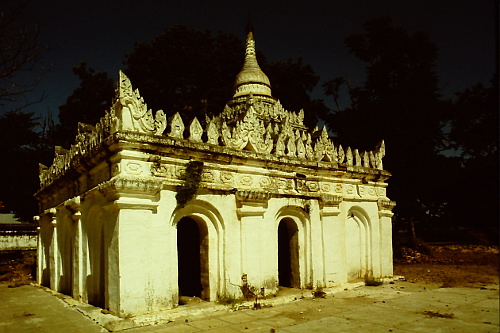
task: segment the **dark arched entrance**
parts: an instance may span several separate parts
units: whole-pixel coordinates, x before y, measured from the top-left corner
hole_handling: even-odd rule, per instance
[[[207,230],[205,226],[200,226],[194,219],[187,217],[183,217],[179,222],[177,226],[178,273],[178,279],[179,295],[192,297],[195,296],[205,299],[209,296],[208,289],[208,245]]]
[[[280,221],[278,228],[278,284],[285,287],[300,288],[299,267],[299,257],[298,234],[298,229],[296,224],[291,218],[285,218]]]

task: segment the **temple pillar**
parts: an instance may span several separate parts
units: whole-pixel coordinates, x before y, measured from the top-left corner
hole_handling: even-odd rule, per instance
[[[80,197],[76,197],[64,204],[71,213],[71,219],[73,223],[72,230],[73,228],[73,238],[71,243],[72,251],[72,271],[71,292],[74,299],[82,301],[83,299],[85,280],[86,279],[84,267],[84,258],[83,239],[82,218]]]
[[[309,243],[310,253],[306,254],[306,256],[310,256],[311,267],[309,271],[309,277],[306,273],[307,280],[301,282],[301,286],[304,287],[312,284],[313,288],[326,286],[326,272],[325,268],[326,260],[326,253],[325,246],[326,244],[323,240],[324,236],[324,228],[319,205],[317,200],[309,200],[308,211],[310,222],[311,241]]]
[[[167,302],[168,296],[162,292],[161,279],[155,279],[151,273],[151,267],[157,263],[157,255],[150,242],[155,231],[152,225],[156,215],[158,204],[158,199],[157,195],[162,186],[160,182],[152,180],[130,179],[117,179],[105,188],[101,186],[100,190],[106,198],[111,199],[104,207],[103,223],[104,229],[105,267],[105,305],[111,312],[123,317],[132,314],[137,315],[173,306]]]
[[[394,201],[378,199],[379,217],[380,243],[380,276],[393,276],[393,260],[392,237],[392,217],[393,215],[392,210],[395,206],[396,202]]]
[[[241,282],[243,286],[246,282],[250,286],[257,288],[263,288],[264,280],[263,272],[268,271],[266,264],[272,262],[269,257],[273,254],[264,253],[263,248],[263,238],[262,233],[266,232],[263,219],[270,196],[270,192],[250,191],[239,191],[236,193],[237,205],[237,214],[240,221],[241,249],[241,263],[242,277],[246,275],[246,280]]]
[[[50,208],[46,213],[49,220],[49,223],[52,229],[52,235],[48,253],[49,257],[48,259],[50,279],[50,289],[57,291],[59,286],[59,255],[57,231],[57,217],[55,208]]]
[[[345,224],[341,221],[339,216],[341,211],[339,206],[343,199],[342,197],[333,195],[325,195],[321,197],[320,208],[320,212],[323,230],[321,242],[324,244],[324,279],[326,287],[330,287],[347,281],[346,268],[345,235]]]
[[[36,277],[34,277],[37,283],[41,285],[42,283],[42,279],[44,258],[43,255],[44,247],[42,241],[40,223],[40,216],[35,216],[33,217],[33,221],[37,226],[37,251],[36,262],[37,264]]]

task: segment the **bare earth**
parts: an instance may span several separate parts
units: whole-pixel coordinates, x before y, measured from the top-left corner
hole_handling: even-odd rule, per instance
[[[403,248],[401,252],[395,253],[394,274],[403,276],[410,282],[433,284],[437,284],[441,287],[464,287],[475,288],[493,284],[499,284],[499,253],[498,246],[468,245],[427,245],[419,251]],[[19,284],[34,282],[35,251],[27,251],[22,254],[16,253],[0,253],[0,282],[11,282]]]
[[[221,332],[237,331],[244,332],[252,330],[262,332],[475,332],[498,332],[498,247],[443,245],[429,245],[417,251],[406,249],[397,253],[394,266],[394,275],[404,275],[407,279],[388,283],[378,287],[366,286],[340,291],[328,291],[327,295],[311,296],[311,290],[288,290],[297,293],[295,299],[281,295],[283,302],[273,302],[280,297],[263,300],[259,311],[252,311],[250,307],[239,304],[238,311],[228,311],[224,305],[193,300],[188,304],[151,318],[136,317],[131,320],[115,317],[98,308],[77,302],[70,297],[25,284],[33,283],[34,253],[0,253],[0,332],[104,332],[108,330],[124,330],[128,332],[196,332],[200,331]],[[214,311],[203,312],[204,307]],[[282,290],[279,294],[286,294],[287,290]],[[389,309],[392,316],[386,315]]]
[[[498,246],[466,245],[425,245],[426,251],[415,251],[411,249],[403,249],[401,257],[395,259],[394,266],[394,274],[403,276],[410,282],[433,284],[437,284],[441,287],[460,287],[475,288],[499,283],[499,255]]]

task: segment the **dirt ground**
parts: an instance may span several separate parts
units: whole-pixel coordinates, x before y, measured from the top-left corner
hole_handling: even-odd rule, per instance
[[[35,281],[36,269],[36,250],[19,251],[15,251],[0,251],[0,282],[4,282],[27,283]]]
[[[474,288],[499,283],[499,251],[497,246],[467,245],[431,245],[427,244],[420,247],[418,251],[406,248],[395,251],[394,274],[404,276],[410,282],[436,284],[442,287],[470,287]],[[0,252],[0,282],[12,282],[13,285],[34,282],[36,251],[10,252]]]
[[[465,287],[474,288],[499,283],[499,253],[498,246],[468,245],[432,245],[428,244],[422,246],[418,251],[407,248],[402,248],[400,252],[395,251],[394,274],[404,276],[410,282],[414,282],[432,284],[437,284],[441,287]]]

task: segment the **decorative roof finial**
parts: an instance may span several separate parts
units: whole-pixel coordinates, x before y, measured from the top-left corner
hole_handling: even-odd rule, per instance
[[[248,19],[248,21],[246,27],[246,32],[247,34],[251,32],[253,33],[253,26],[251,22],[251,18],[249,14]]]
[[[236,97],[243,96],[251,94],[256,95],[262,95],[272,97],[271,92],[271,87],[269,79],[261,69],[257,61],[255,49],[255,41],[253,35],[253,27],[249,19],[246,29],[247,30],[246,45],[245,59],[243,67],[237,76],[235,81],[234,90],[235,92],[233,98]]]

